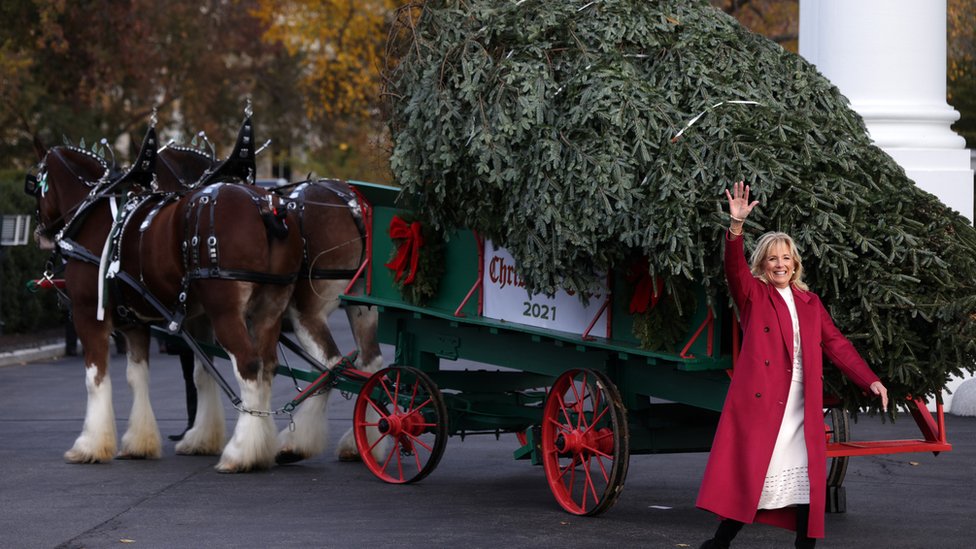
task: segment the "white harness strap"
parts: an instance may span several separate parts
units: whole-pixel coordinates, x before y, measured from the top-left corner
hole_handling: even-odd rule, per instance
[[[113,233],[118,222],[118,206],[116,197],[112,196],[109,200],[113,222],[113,226],[106,240],[100,257],[97,287],[97,304],[96,319],[102,322],[105,318],[105,312],[104,308],[106,299],[105,292],[105,287],[106,279],[110,270],[108,265]]]

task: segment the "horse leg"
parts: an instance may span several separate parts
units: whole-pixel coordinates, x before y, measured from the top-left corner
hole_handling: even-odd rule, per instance
[[[277,362],[273,340],[265,333],[268,324],[280,326],[280,320],[289,297],[290,286],[277,287],[283,291],[274,292],[268,285],[259,286],[253,283],[221,281],[223,292],[210,292],[205,307],[212,321],[216,337],[230,357],[240,387],[241,409],[233,435],[225,447],[216,469],[226,473],[241,472],[271,467],[276,450],[275,427],[270,415],[272,367],[267,362]],[[268,294],[272,294],[280,298],[276,316],[272,304]],[[274,358],[268,361],[268,348]],[[265,340],[273,341],[267,346]]]
[[[213,376],[207,371],[199,357],[194,357],[193,379],[196,389],[196,397],[195,401],[196,411],[192,426],[175,447],[177,453],[185,455],[219,455],[224,447],[225,439],[225,417],[217,383]],[[213,342],[213,335],[209,325],[204,321],[193,320],[190,326],[191,333],[196,340]]]
[[[300,281],[288,309],[288,313],[299,341],[304,349],[329,369],[342,358],[327,323],[328,315],[338,307],[337,294],[328,294],[316,289],[317,282]],[[325,450],[327,438],[327,407],[331,390],[325,390],[305,400],[292,419],[292,425],[281,430],[278,435],[279,449],[275,459],[278,464],[294,463],[320,454]]]
[[[356,305],[346,304],[346,314],[352,330],[359,352],[356,363],[358,369],[371,373],[380,370],[383,366],[383,358],[377,335],[377,330],[379,317],[378,310],[375,306]]]
[[[112,460],[116,450],[116,432],[111,383],[109,375],[109,341],[111,328],[109,323],[97,321],[86,322],[80,319],[95,319],[94,311],[88,311],[76,306],[74,317],[75,329],[83,344],[86,376],[87,400],[85,418],[82,431],[75,441],[73,446],[64,455],[65,462],[74,463],[98,463]]]
[[[357,368],[371,374],[381,369],[383,365],[383,358],[377,337],[378,315],[378,310],[374,307],[347,304],[346,312],[359,352],[356,364]],[[360,461],[352,427],[346,431],[341,439],[337,448],[337,458],[341,461]],[[379,459],[388,454],[388,444],[384,442],[380,444],[373,450],[373,454]],[[376,423],[380,417],[371,408],[367,413],[367,420],[371,423]],[[367,429],[368,440],[373,441],[379,438],[379,433],[374,429]],[[361,289],[363,285],[361,280],[356,286]]]
[[[148,328],[138,327],[127,329],[123,334],[126,343],[127,361],[126,379],[133,393],[133,398],[128,427],[122,438],[120,451],[117,457],[124,459],[158,459],[161,455],[161,439],[156,419],[151,404],[149,392],[149,375],[148,352],[150,342]]]

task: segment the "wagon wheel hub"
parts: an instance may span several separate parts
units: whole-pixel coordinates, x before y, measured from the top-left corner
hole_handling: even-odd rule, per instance
[[[395,416],[389,416],[379,420],[377,428],[381,434],[390,434],[394,431],[398,431],[399,421]]]
[[[613,431],[608,428],[596,429],[573,429],[559,434],[553,444],[561,456],[584,454],[589,455],[594,453],[609,454],[613,452]]]
[[[403,435],[418,436],[425,432],[424,417],[417,411],[415,410],[410,412],[393,414],[380,419],[377,424],[377,428],[381,434],[397,437]]]

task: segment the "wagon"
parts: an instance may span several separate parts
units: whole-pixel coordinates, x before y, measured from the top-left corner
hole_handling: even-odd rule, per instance
[[[454,230],[443,244],[444,272],[435,295],[421,306],[409,303],[396,283],[396,273],[385,265],[404,243],[390,238],[388,229],[395,219],[410,219],[414,214],[397,207],[397,189],[366,183],[355,183],[366,213],[368,257],[359,274],[367,279],[365,295],[343,295],[343,301],[380,308],[379,340],[395,347],[394,365],[370,377],[360,388],[354,414],[357,443],[366,465],[378,478],[395,483],[415,482],[429,474],[440,460],[448,436],[518,434],[514,457],[543,465],[547,482],[558,504],[570,514],[596,515],[612,507],[623,489],[630,455],[709,451],[734,366],[739,330],[732,310],[711,311],[701,289],[686,333],[671,350],[647,350],[634,335],[625,271],[607,273],[606,286],[592,295],[586,307],[575,297],[530,296],[518,286],[517,270],[506,253],[469,230]],[[843,480],[850,455],[952,450],[945,436],[944,413],[940,402],[934,419],[921,399],[907,403],[924,436],[919,440],[852,441],[849,417],[836,403],[825,411],[825,436],[829,442],[828,509],[839,512],[845,511]],[[389,436],[395,448],[377,453],[371,428]],[[463,370],[452,364],[460,358],[480,364]],[[576,325],[565,322],[566,308],[575,308]]]

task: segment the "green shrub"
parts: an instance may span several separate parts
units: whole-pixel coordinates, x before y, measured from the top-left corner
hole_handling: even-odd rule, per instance
[[[56,327],[62,323],[65,315],[63,311],[59,310],[55,293],[50,291],[30,292],[26,285],[27,281],[39,278],[44,271],[50,252],[40,251],[32,241],[25,246],[5,247],[0,252],[0,317],[3,333],[28,333],[36,330]],[[23,192],[24,173],[14,170],[0,171],[0,215],[23,214],[31,215],[32,229],[34,224],[35,200]]]

